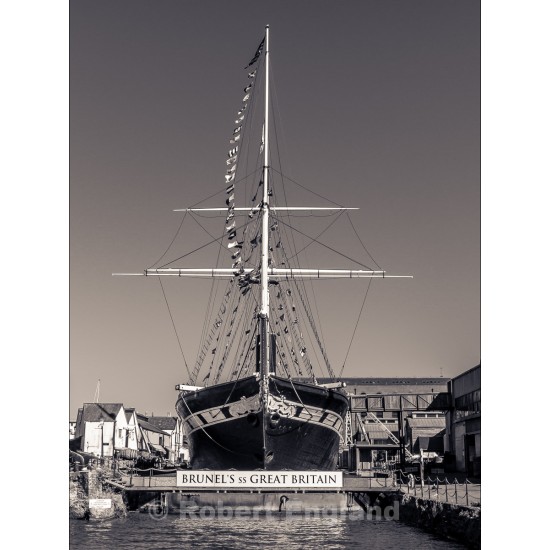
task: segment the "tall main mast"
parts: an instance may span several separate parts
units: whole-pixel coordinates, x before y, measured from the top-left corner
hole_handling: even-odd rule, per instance
[[[269,194],[268,190],[269,184],[269,76],[269,25],[266,25],[265,44],[265,77],[264,81],[265,89],[264,122],[263,138],[264,142],[263,179],[262,224],[261,274],[261,288],[262,294],[261,299],[260,322],[261,356],[260,366],[262,376],[268,375],[270,368],[270,356],[269,349],[270,345],[269,328],[269,275],[268,271],[269,263],[268,259],[269,251]]]
[[[234,212],[248,212],[251,218],[254,211],[259,212],[262,219],[260,275],[261,296],[260,309],[257,315],[259,343],[257,340],[257,368],[262,378],[262,401],[269,392],[268,378],[271,373],[275,374],[275,336],[270,330],[269,309],[270,305],[269,286],[270,279],[274,284],[291,279],[358,278],[412,278],[412,276],[386,275],[384,270],[369,270],[278,268],[269,264],[270,211],[338,211],[358,209],[338,206],[327,207],[303,206],[292,207],[286,206],[270,206],[269,171],[270,166],[269,133],[269,95],[270,49],[269,25],[266,25],[264,39],[260,44],[253,59],[246,68],[256,63],[260,57],[263,45],[265,57],[265,94],[263,136],[262,199],[260,204],[251,208],[234,207],[233,183],[226,191],[231,194],[226,202],[226,206],[210,208],[194,208],[176,209],[177,212],[227,212],[230,205],[231,217],[227,217],[227,223],[235,216]],[[231,269],[217,268],[149,268],[140,273],[113,273],[113,275],[132,276],[158,276],[234,278],[249,275],[248,282],[257,283],[257,268],[245,268],[240,260]],[[227,170],[226,183],[232,181],[235,175],[238,145],[229,155],[228,165],[232,164],[232,168]],[[232,237],[227,240],[233,241],[236,237],[235,220],[225,229]],[[238,253],[244,241],[228,244],[229,248],[239,245]],[[246,88],[247,94],[242,102],[248,101],[251,85]],[[242,135],[238,134],[230,143],[235,143]],[[189,376],[193,383],[198,371]],[[253,79],[257,73],[255,69],[248,77]],[[234,135],[243,128],[240,126],[234,130]],[[202,357],[195,368],[200,369]],[[247,104],[239,112],[239,116],[243,113]],[[222,240],[223,236],[207,244]],[[240,267],[236,273],[235,268],[239,263]],[[216,320],[216,329],[220,326]],[[241,121],[246,117],[240,116]],[[234,253],[233,258],[239,256]]]

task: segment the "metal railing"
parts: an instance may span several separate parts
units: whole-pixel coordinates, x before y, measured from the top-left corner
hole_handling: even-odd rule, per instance
[[[472,482],[466,478],[464,482],[460,482],[455,478],[450,481],[447,477],[441,478],[437,476],[433,477],[428,476],[423,479],[418,476],[398,470],[396,473],[396,481],[397,485],[402,492],[419,498],[448,503],[476,507],[481,507],[481,484]]]

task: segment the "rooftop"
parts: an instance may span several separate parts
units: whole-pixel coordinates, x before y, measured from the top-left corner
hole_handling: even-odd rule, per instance
[[[349,385],[430,385],[437,384],[446,385],[450,378],[436,377],[390,377],[386,378],[372,377],[344,377],[337,380],[342,381]],[[330,378],[317,378],[318,383],[330,383],[335,381]],[[305,378],[297,378],[298,381],[305,381],[310,380]]]
[[[169,434],[156,426],[147,421],[140,418],[138,418],[138,423],[141,428],[145,430],[169,436],[171,434]]]
[[[148,422],[153,425],[162,430],[174,430],[176,426],[177,422],[177,417],[173,416],[153,416],[148,418]]]
[[[445,429],[445,418],[441,417],[432,417],[430,418],[407,418],[406,420],[408,424],[411,428],[436,428]]]
[[[81,421],[86,422],[114,421],[120,410],[123,406],[122,403],[85,403],[83,404]]]

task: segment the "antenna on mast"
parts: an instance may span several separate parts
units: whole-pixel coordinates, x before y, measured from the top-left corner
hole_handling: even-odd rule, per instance
[[[98,403],[99,402],[100,390],[100,379],[98,379],[96,386],[94,397],[94,403]]]

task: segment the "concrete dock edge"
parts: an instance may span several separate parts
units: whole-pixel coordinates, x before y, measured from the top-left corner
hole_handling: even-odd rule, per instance
[[[457,541],[473,549],[479,549],[481,545],[481,507],[470,507],[420,498],[400,492],[398,496],[400,507],[399,512],[401,521],[414,525],[439,536]]]

